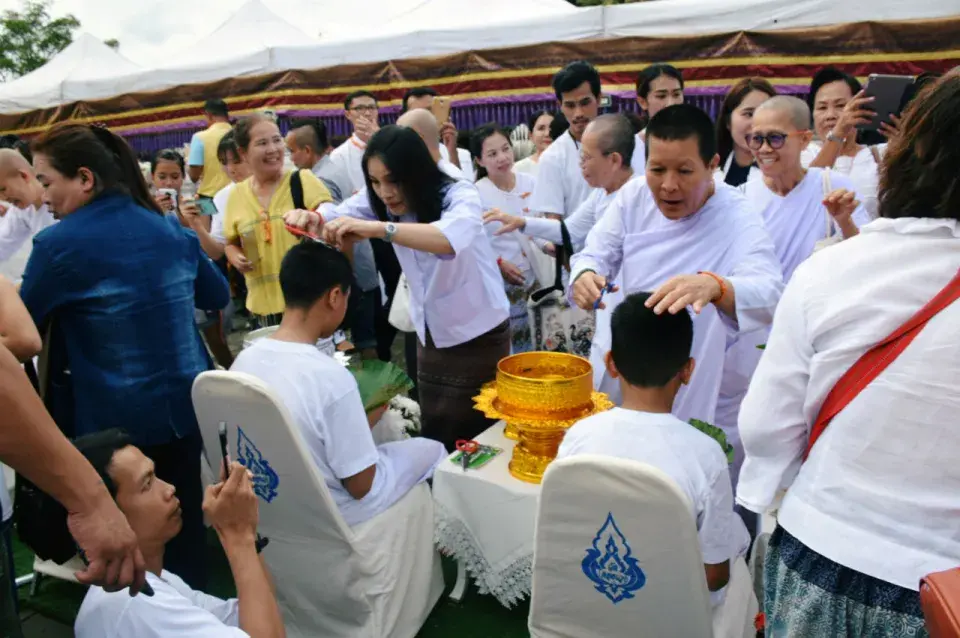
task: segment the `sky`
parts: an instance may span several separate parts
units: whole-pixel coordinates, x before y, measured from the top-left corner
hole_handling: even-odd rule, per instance
[[[163,61],[169,61],[205,35],[212,31],[244,4],[246,0],[54,0],[50,12],[55,17],[71,13],[81,22],[81,29],[103,39],[116,38],[120,43],[120,52],[133,61],[146,66],[157,66]],[[323,31],[320,16],[326,16],[333,25],[338,19],[349,25],[351,2],[340,0],[262,0],[267,7],[292,22],[311,35],[317,35]],[[22,8],[22,0],[0,0],[0,10]]]

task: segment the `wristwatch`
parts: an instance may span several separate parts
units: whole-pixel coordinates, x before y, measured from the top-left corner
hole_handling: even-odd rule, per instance
[[[388,242],[392,242],[393,237],[397,231],[397,227],[395,223],[389,222],[384,225],[384,241]]]
[[[834,134],[832,130],[826,135],[826,141],[831,142],[835,142],[841,144],[841,145],[845,143],[845,138],[840,137]]]

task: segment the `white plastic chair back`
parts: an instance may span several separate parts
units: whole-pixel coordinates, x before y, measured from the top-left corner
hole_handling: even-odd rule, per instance
[[[413,638],[444,587],[438,557],[432,547],[432,504],[427,486],[419,486],[386,512],[352,530],[344,522],[290,414],[266,384],[251,375],[220,371],[201,374],[194,383],[193,400],[206,452],[213,469],[221,463],[218,427],[221,420],[228,425],[229,455],[255,473],[254,487],[260,500],[260,533],[271,540],[264,554],[275,581],[288,636],[360,637],[379,638],[386,636]],[[426,531],[408,523],[409,518],[423,518],[426,508],[430,527]],[[409,566],[403,562],[408,554],[419,558],[421,565]],[[413,528],[423,540],[404,533]],[[400,526],[398,534],[383,531]]]
[[[585,455],[555,461],[548,469],[543,480],[537,521],[529,627],[532,637],[569,638],[588,636],[682,636],[686,638],[709,638],[714,635],[713,618],[696,529],[687,498],[671,478],[651,465],[608,457]],[[735,632],[721,631],[715,635],[743,636],[744,618],[737,618]]]

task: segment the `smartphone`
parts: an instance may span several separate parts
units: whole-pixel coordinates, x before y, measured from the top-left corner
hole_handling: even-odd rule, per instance
[[[449,98],[437,96],[430,107],[439,125],[441,125],[449,121],[450,117],[451,106]]]
[[[875,98],[869,107],[875,113],[868,124],[858,125],[857,142],[863,144],[874,144],[886,141],[884,137],[878,132],[882,122],[889,122],[890,114],[897,115],[901,113],[908,90],[913,84],[914,80],[913,76],[870,74],[865,89],[866,96]]]
[[[229,458],[227,424],[224,422],[220,422],[218,432],[221,451],[224,480],[229,477]]]
[[[219,212],[212,199],[201,198],[194,201],[199,210],[201,216],[213,216]]]

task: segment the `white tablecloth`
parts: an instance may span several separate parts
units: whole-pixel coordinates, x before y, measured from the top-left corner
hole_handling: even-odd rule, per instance
[[[515,441],[503,437],[503,422],[493,426],[476,438],[479,443],[503,448],[504,452],[481,469],[464,471],[459,465],[446,461],[434,472],[433,495],[435,500],[436,542],[440,549],[461,561],[476,581],[481,593],[492,595],[507,608],[530,595],[535,524],[540,486],[520,481],[509,474],[508,467]]]

